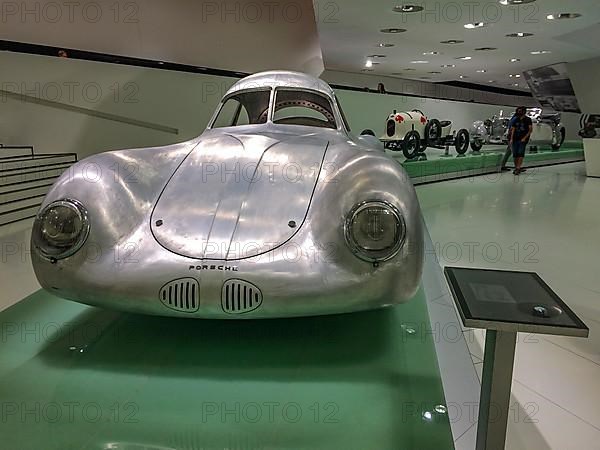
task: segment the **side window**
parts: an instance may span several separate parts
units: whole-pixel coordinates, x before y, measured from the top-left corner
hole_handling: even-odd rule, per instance
[[[226,99],[212,125],[212,128],[239,126],[253,124],[262,124],[266,123],[269,103],[270,91],[265,90],[263,91],[257,91],[245,92],[231,95]]]

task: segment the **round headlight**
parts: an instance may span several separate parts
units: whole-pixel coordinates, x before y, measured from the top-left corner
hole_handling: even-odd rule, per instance
[[[87,238],[90,226],[87,211],[79,201],[71,199],[63,199],[49,204],[36,216],[32,231],[32,242],[34,247],[42,256],[52,259],[61,259],[72,255],[79,250]]]
[[[397,208],[387,202],[381,201],[368,201],[356,205],[350,212],[347,218],[345,226],[345,235],[347,243],[353,252],[361,259],[372,262],[388,260],[396,255],[404,242],[405,236],[405,224],[402,216]]]

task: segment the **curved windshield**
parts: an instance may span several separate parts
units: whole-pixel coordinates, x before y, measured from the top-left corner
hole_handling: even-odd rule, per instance
[[[262,124],[266,123],[267,119],[270,95],[270,90],[259,90],[257,91],[250,91],[233,94],[226,98],[222,105],[220,110],[213,123],[212,128],[248,125],[253,124]]]
[[[336,129],[337,127],[331,103],[327,97],[311,91],[286,89],[276,89],[275,104],[273,116],[273,123],[278,124],[311,126]]]

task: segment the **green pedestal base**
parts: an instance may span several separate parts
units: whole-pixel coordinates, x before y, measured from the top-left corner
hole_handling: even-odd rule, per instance
[[[39,291],[0,314],[3,329],[0,357],[0,396],[4,407],[0,430],[3,448],[36,449],[159,449],[216,448],[357,449],[447,449],[453,446],[448,416],[435,411],[434,407],[445,402],[425,300],[421,291],[407,304],[369,312],[297,319],[226,321],[164,318],[120,313],[79,305]]]

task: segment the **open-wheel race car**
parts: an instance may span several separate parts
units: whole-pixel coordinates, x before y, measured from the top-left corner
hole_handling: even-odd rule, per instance
[[[354,137],[350,131],[334,92],[325,82],[301,73],[274,71],[250,76],[237,82],[224,96],[206,130],[197,138],[171,146],[104,152],[80,161],[58,179],[44,200],[32,229],[32,262],[41,286],[58,296],[91,305],[157,315],[205,318],[259,318],[329,314],[383,307],[410,300],[420,284],[423,262],[423,234],[421,213],[412,183],[403,168],[380,148],[368,145],[374,137]]]
[[[542,145],[548,145],[555,151],[559,149],[564,142],[566,135],[566,130],[564,126],[561,122],[561,113],[542,114],[542,108],[526,108],[526,115],[532,119],[533,130],[529,142],[529,147],[536,147]],[[489,144],[506,145],[508,141],[509,124],[512,116],[505,116],[502,110],[500,114],[484,121],[475,121],[471,128],[471,147],[473,151],[480,151],[484,144]]]
[[[461,129],[456,132],[452,132],[452,123],[448,120],[428,119],[422,111],[416,109],[406,112],[399,112],[395,110],[387,117],[384,134],[380,138],[385,148],[395,151],[401,150],[407,159],[415,159],[429,147],[444,149],[454,146],[459,156],[467,152],[469,145],[469,132],[465,129]]]

